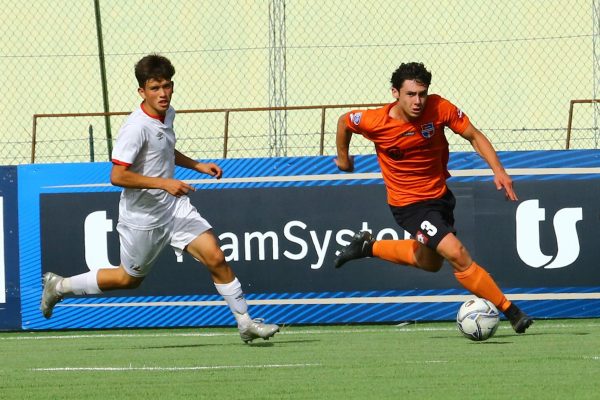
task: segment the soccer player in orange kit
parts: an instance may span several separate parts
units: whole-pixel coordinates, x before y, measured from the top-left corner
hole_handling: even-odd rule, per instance
[[[517,333],[523,333],[534,321],[506,297],[486,270],[475,262],[455,234],[453,210],[455,206],[455,198],[445,182],[448,176],[449,145],[444,133],[445,125],[468,141],[493,170],[496,189],[505,191],[507,199],[517,201],[510,176],[506,172],[492,145],[483,133],[473,126],[467,116],[452,103],[438,95],[428,93],[432,74],[420,63],[402,63],[393,74],[391,80],[393,97],[398,100],[379,109],[357,110],[342,115],[339,119],[336,138],[337,152],[336,164],[340,170],[351,172],[354,167],[349,147],[353,133],[358,133],[374,143],[378,160],[387,192],[387,201],[397,223],[412,235],[413,239],[403,240],[375,240],[368,231],[358,232],[348,245],[341,250],[335,261],[335,266],[339,269],[346,261],[364,257],[375,257],[395,263],[408,265],[432,272],[439,272],[445,259],[452,265],[456,279],[460,284],[476,296],[487,299],[503,312]]]

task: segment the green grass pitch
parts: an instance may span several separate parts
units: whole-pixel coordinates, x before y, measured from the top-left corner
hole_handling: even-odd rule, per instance
[[[103,331],[13,332],[0,334],[0,399],[338,399],[598,399],[600,395],[600,319],[576,320],[538,320],[525,335],[515,335],[507,322],[503,320],[495,336],[485,342],[473,342],[461,336],[453,323],[422,323],[406,325],[316,326],[286,327],[270,341],[255,340],[251,345],[243,344],[234,328]]]

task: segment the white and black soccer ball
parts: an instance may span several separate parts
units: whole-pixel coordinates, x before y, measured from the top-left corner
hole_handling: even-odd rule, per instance
[[[488,339],[494,335],[499,325],[499,313],[496,307],[488,300],[476,297],[463,303],[458,311],[456,319],[458,328],[463,335],[472,340],[477,341],[483,341]]]

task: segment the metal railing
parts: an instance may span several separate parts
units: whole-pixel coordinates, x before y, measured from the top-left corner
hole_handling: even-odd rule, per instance
[[[600,103],[600,99],[579,99],[575,100],[571,100],[570,103],[568,121],[566,139],[565,149],[570,149],[571,134],[573,117],[574,109],[574,104],[587,104]]]
[[[282,111],[316,110],[320,110],[320,128],[317,133],[320,135],[319,144],[319,155],[324,155],[325,143],[327,110],[334,109],[348,109],[380,107],[389,103],[358,103],[354,104],[337,104],[306,106],[268,107],[230,108],[202,109],[185,109],[176,111],[179,114],[205,114],[212,113],[223,114],[222,139],[222,158],[228,158],[230,133],[230,114],[235,113],[269,112]],[[31,141],[31,163],[36,163],[36,153],[38,134],[38,120],[45,118],[70,118],[95,117],[126,116],[132,112],[119,112],[75,113],[47,114],[34,114]],[[570,101],[566,134],[565,149],[570,149],[571,143],[573,126],[574,106],[577,104],[587,104],[600,103],[600,99],[576,99]],[[107,131],[106,138],[107,144],[106,148],[112,149],[112,135]],[[93,149],[92,127],[90,125],[90,148]],[[94,155],[90,154],[90,160],[94,161]]]
[[[279,111],[310,110],[321,110],[320,129],[320,135],[319,154],[324,155],[326,115],[327,109],[338,109],[342,108],[346,109],[380,107],[389,103],[363,103],[361,104],[339,104],[304,106],[272,107],[232,108],[204,109],[189,109],[177,110],[177,114],[208,113],[221,113],[224,115],[223,134],[223,144],[222,157],[227,159],[228,153],[229,127],[230,123],[229,121],[231,112],[232,113]],[[130,112],[118,112],[76,113],[48,114],[33,114],[33,121],[31,147],[31,164],[35,163],[36,158],[37,132],[38,120],[44,118],[68,118],[91,117],[99,117],[122,116],[132,113]],[[107,134],[106,140],[111,142],[112,136]],[[111,148],[110,143],[106,148]]]

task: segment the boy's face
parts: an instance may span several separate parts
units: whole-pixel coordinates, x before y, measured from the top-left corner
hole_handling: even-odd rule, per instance
[[[143,99],[146,112],[149,114],[164,116],[169,107],[173,92],[174,86],[173,81],[164,79],[149,79],[142,88],[138,88],[138,92]]]
[[[428,86],[420,83],[414,80],[405,80],[399,90],[392,88],[392,94],[398,101],[397,105],[401,114],[408,121],[418,118],[424,111],[428,95]]]

